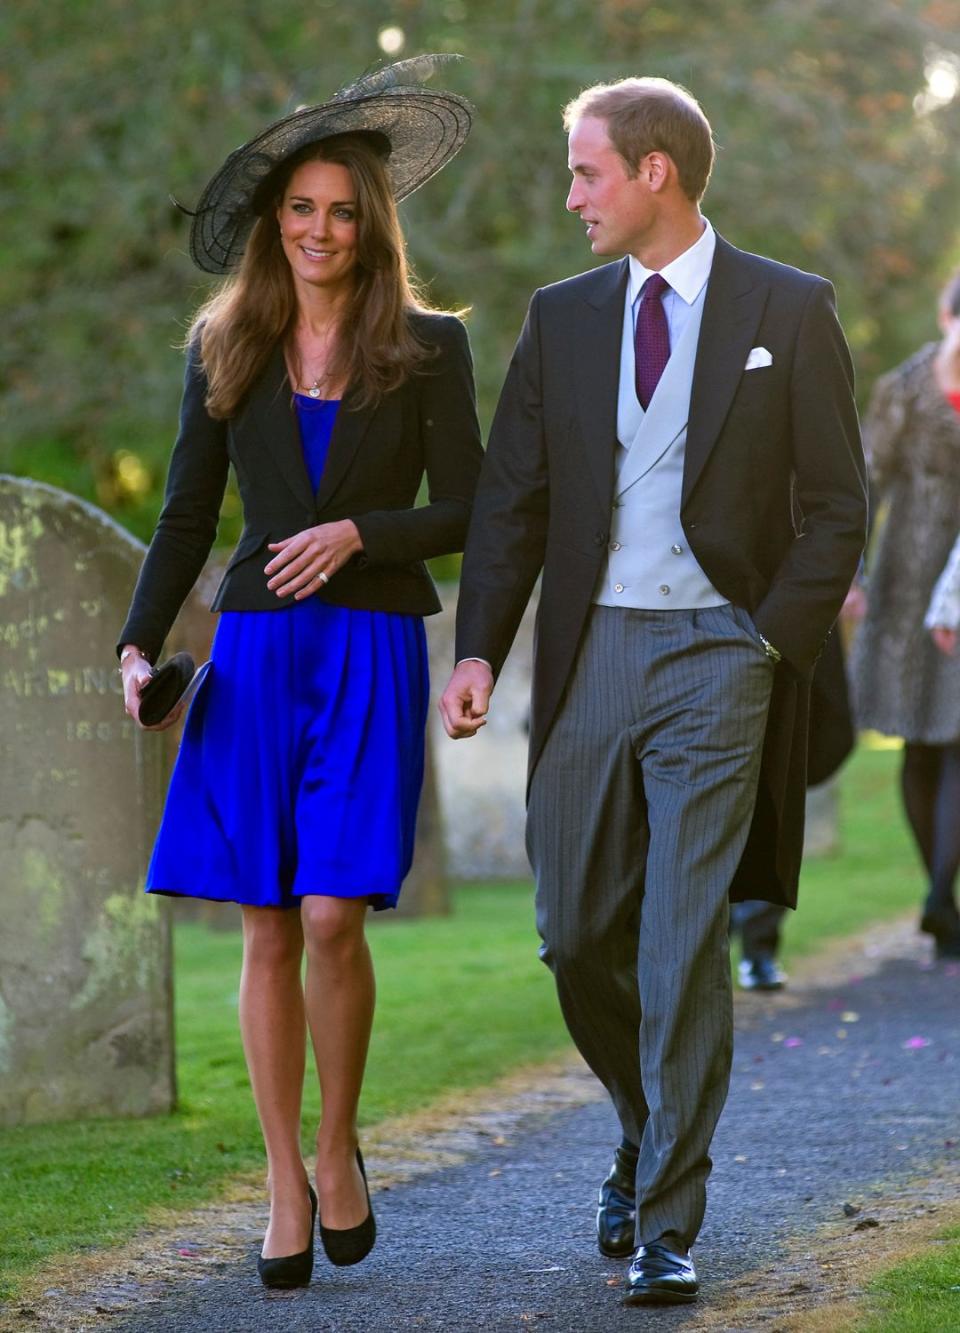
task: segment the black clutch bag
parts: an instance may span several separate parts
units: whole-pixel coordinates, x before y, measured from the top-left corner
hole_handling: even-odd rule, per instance
[[[141,723],[146,726],[153,726],[161,723],[181,700],[189,701],[205,677],[211,665],[209,661],[197,669],[192,657],[187,652],[180,652],[173,656],[155,670],[140,694],[139,717]]]

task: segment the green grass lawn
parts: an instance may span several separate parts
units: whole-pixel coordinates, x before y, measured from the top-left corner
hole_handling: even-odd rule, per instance
[[[262,1169],[262,1150],[236,1028],[236,998],[240,936],[185,924],[176,930],[177,1047],[180,1108],[174,1115],[138,1121],[90,1121],[0,1130],[0,1294],[13,1292],[16,1278],[48,1255],[100,1245],[128,1236],[155,1205],[190,1204],[211,1195],[227,1177]],[[537,958],[531,887],[522,884],[460,888],[451,918],[378,924],[369,931],[378,975],[378,1009],[362,1108],[364,1125],[422,1106],[443,1092],[486,1084],[517,1066],[553,1056],[567,1046],[550,977]],[[815,950],[825,942],[917,905],[921,890],[919,871],[902,825],[895,785],[897,755],[863,749],[846,770],[843,795],[843,855],[810,863],[805,872],[801,911],[787,925],[787,961]],[[313,1090],[305,1106],[304,1143],[309,1145],[319,1107]]]
[[[948,1333],[960,1329],[960,1227],[952,1227],[941,1232],[924,1255],[895,1267],[873,1279],[866,1288],[874,1298],[878,1308],[873,1316],[866,1316],[860,1327],[861,1333]]]

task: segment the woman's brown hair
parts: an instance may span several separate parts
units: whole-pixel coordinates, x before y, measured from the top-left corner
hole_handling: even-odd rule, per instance
[[[431,355],[416,338],[407,319],[410,312],[428,310],[407,267],[405,244],[382,155],[366,135],[355,133],[335,136],[307,146],[277,169],[260,189],[259,217],[251,232],[240,267],[196,313],[187,340],[199,339],[202,359],[208,382],[207,411],[218,420],[233,417],[248,390],[265,366],[276,343],[285,341],[292,332],[297,312],[295,289],[275,218],[275,207],[282,199],[293,172],[305,161],[319,160],[344,165],[350,171],[357,194],[358,239],[355,289],[342,317],[333,360],[327,371],[331,380],[358,386],[360,406],[397,387]]]

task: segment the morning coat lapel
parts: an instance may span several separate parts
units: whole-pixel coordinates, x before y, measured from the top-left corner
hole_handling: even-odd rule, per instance
[[[628,260],[599,268],[584,285],[583,296],[574,333],[573,362],[581,435],[596,488],[604,511],[609,511],[613,490],[615,453],[617,441],[617,417],[620,357],[628,267]]]
[[[282,348],[279,343],[274,349],[264,371],[251,392],[250,410],[259,431],[288,485],[298,499],[312,509],[314,501],[303,453],[302,442]]]
[[[686,502],[721,431],[754,341],[768,296],[768,283],[755,277],[747,256],[718,236],[705,299],[693,379],[686,442],[682,503]]]

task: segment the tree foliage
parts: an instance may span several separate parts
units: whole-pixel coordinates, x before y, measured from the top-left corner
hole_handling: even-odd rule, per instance
[[[864,386],[932,333],[935,293],[956,255],[960,178],[955,168],[960,62],[952,34],[960,31],[960,0],[730,0],[721,7],[706,0],[476,0],[313,0],[308,7],[289,0],[211,0],[202,7],[175,0],[11,0],[0,18],[0,88],[8,105],[0,146],[0,287],[6,334],[0,354],[0,467],[44,478],[98,500],[145,535],[155,516],[175,417],[184,324],[208,287],[186,257],[187,221],[169,201],[171,191],[189,205],[230,149],[300,102],[322,100],[356,73],[384,58],[376,38],[386,25],[403,30],[405,55],[421,50],[462,51],[468,58],[449,78],[479,109],[474,135],[454,165],[403,205],[411,258],[439,305],[470,307],[483,417],[488,417],[532,289],[594,263],[580,228],[563,210],[568,178],[560,109],[585,84],[640,72],[677,79],[697,94],[713,123],[721,151],[704,210],[729,240],[833,278]],[[236,530],[229,511],[224,536]]]

